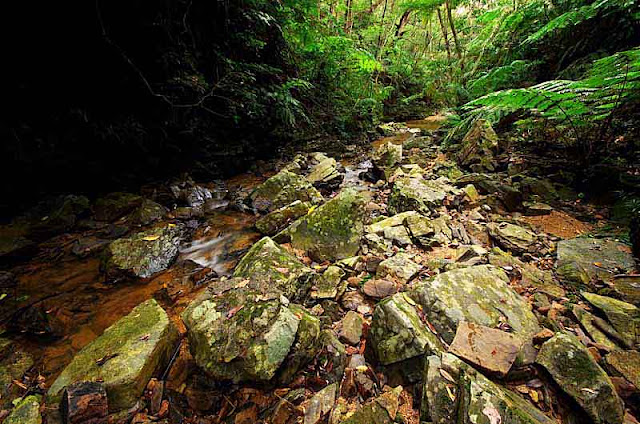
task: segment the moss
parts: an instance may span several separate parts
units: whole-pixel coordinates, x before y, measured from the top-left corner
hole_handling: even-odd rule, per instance
[[[132,406],[140,395],[152,374],[161,364],[167,360],[178,338],[176,327],[169,319],[166,312],[152,299],[137,306],[126,316],[107,329],[103,334],[81,350],[55,381],[48,392],[48,402],[56,403],[60,401],[62,390],[71,383],[82,381],[92,381],[103,380],[109,399],[109,409],[115,411]]]
[[[17,404],[11,412],[9,416],[2,422],[5,424],[42,424],[42,418],[40,412],[40,397],[35,395],[31,395],[24,398],[19,402]]]
[[[314,204],[318,204],[323,201],[323,197],[304,177],[285,170],[284,170],[270,178],[254,190],[249,196],[249,200],[254,208],[262,212],[271,212],[292,203],[297,200]]]

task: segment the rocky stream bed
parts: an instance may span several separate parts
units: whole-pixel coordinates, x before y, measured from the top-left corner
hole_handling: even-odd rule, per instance
[[[0,229],[0,315],[2,322],[0,365],[0,420],[4,423],[271,423],[432,424],[636,423],[640,412],[640,281],[630,247],[620,240],[624,231],[607,222],[608,208],[584,203],[562,178],[540,164],[525,163],[511,147],[503,145],[491,127],[478,121],[459,146],[443,149],[435,120],[385,126],[388,134],[365,149],[337,159],[320,152],[298,154],[292,161],[265,164],[263,172],[243,175],[225,182],[196,183],[187,177],[141,189],[139,193],[112,193],[92,202],[82,196],[56,196]]]

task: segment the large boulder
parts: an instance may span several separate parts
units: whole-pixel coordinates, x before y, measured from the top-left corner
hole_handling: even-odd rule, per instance
[[[96,200],[93,207],[94,215],[95,219],[101,221],[114,221],[123,216],[132,212],[142,205],[144,199],[140,196],[135,194],[122,192],[112,192]]]
[[[586,347],[582,345],[577,337],[567,333],[557,333],[554,337],[543,344],[537,357],[536,362],[545,368],[551,375],[558,385],[582,407],[595,423],[610,424],[622,424],[624,419],[624,408],[623,403],[619,397],[611,380],[604,370],[598,365]]]
[[[278,370],[290,353],[299,335],[300,328],[307,327],[309,338],[302,343],[306,348],[314,344],[319,335],[319,325],[314,325],[315,321],[303,308],[289,303],[285,297],[276,295],[266,296],[260,292],[243,288],[228,291],[218,295],[208,289],[189,305],[182,316],[187,327],[191,350],[197,364],[212,377],[219,380],[246,381],[267,381],[273,378]]]
[[[71,362],[54,382],[48,392],[48,404],[56,404],[60,401],[65,386],[82,381],[102,381],[107,392],[110,411],[118,411],[133,406],[140,396],[153,373],[166,364],[172,354],[178,339],[177,329],[166,313],[155,300],[151,299],[137,306],[127,315],[105,330],[103,334],[79,351]]]
[[[236,266],[233,277],[248,280],[251,287],[263,293],[276,292],[283,293],[287,298],[303,297],[310,287],[315,274],[294,256],[268,237],[264,237],[252,246]]]
[[[348,258],[356,255],[360,247],[360,240],[364,233],[365,198],[353,189],[345,189],[335,197],[294,223],[290,228],[284,231],[290,239],[293,247],[307,252],[312,259],[321,262],[326,260],[333,261]]]
[[[414,301],[405,293],[398,293],[381,301],[375,308],[369,333],[371,344],[379,361],[384,365],[391,364],[425,354],[439,354],[446,349],[435,334],[431,332],[423,321]]]
[[[509,279],[503,271],[490,265],[481,265],[445,272],[418,285],[412,295],[416,302],[422,306],[424,314],[440,336],[448,343],[452,343],[458,324],[462,321],[469,322],[495,328],[504,322],[519,336],[524,340],[530,339],[540,328],[537,320],[526,301],[508,285]]]
[[[457,190],[449,184],[448,180],[444,178],[440,178],[436,180],[427,180],[421,177],[403,176],[399,176],[394,182],[390,196],[388,208],[390,212],[395,214],[407,211],[417,211],[426,215],[430,215],[434,210],[441,206],[448,195],[453,193]]]
[[[283,170],[270,178],[260,185],[249,195],[248,200],[252,207],[263,213],[268,213],[290,204],[297,200],[314,204],[318,204],[323,201],[323,197],[304,176],[298,175],[287,170]]]
[[[469,424],[552,424],[557,422],[549,418],[519,395],[492,382],[474,369],[450,353],[444,353],[441,357],[435,356],[430,356],[427,361],[426,374],[424,379],[423,394],[421,409],[421,420],[435,424],[448,424],[452,423]],[[459,399],[465,400],[460,403]]]
[[[117,279],[123,276],[146,278],[166,269],[171,265],[178,255],[183,229],[182,225],[170,224],[164,224],[154,228],[111,242],[107,248],[105,259],[103,266],[108,278]]]
[[[606,239],[584,238],[576,238],[557,242],[557,261],[556,266],[558,275],[563,279],[569,282],[587,284],[595,280],[609,281],[616,274],[630,273],[635,267],[635,261],[628,246],[619,242]]]
[[[291,223],[307,213],[311,209],[312,204],[308,202],[303,202],[296,200],[290,204],[275,210],[263,216],[257,220],[255,225],[257,230],[261,233],[268,236],[272,236],[284,229]]]

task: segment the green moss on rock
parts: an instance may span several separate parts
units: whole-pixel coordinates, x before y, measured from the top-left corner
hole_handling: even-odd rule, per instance
[[[135,307],[130,313],[105,330],[103,334],[80,350],[48,390],[48,403],[59,403],[64,387],[73,383],[84,381],[102,381],[106,387],[110,411],[117,411],[131,407],[138,399],[155,370],[159,369],[169,358],[178,339],[178,334],[175,326],[169,319],[166,313],[155,300],[151,299]]]
[[[314,204],[318,204],[323,201],[323,197],[312,185],[305,177],[293,173],[287,170],[283,170],[270,178],[254,190],[249,196],[248,200],[255,209],[261,212],[265,213],[273,211],[292,203],[297,200]]]
[[[42,418],[40,412],[40,397],[35,395],[30,395],[19,401],[9,415],[3,422],[5,424],[42,424]]]

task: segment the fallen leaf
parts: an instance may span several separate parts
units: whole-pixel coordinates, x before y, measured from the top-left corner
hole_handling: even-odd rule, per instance
[[[287,268],[281,267],[283,268],[275,268],[277,271],[281,273],[286,275],[287,274],[291,271]]]
[[[146,236],[142,238],[142,240],[147,241],[153,241],[158,239],[161,237],[158,235],[149,235],[151,236]]]
[[[456,380],[445,370],[441,368],[440,367],[439,371],[443,378],[453,383],[456,383]]]
[[[227,314],[227,319],[231,318],[236,314],[242,309],[244,308],[244,305],[240,305],[233,307]]]
[[[447,393],[452,402],[455,401],[456,397],[454,393],[452,391],[449,385],[446,385],[446,387]]]

